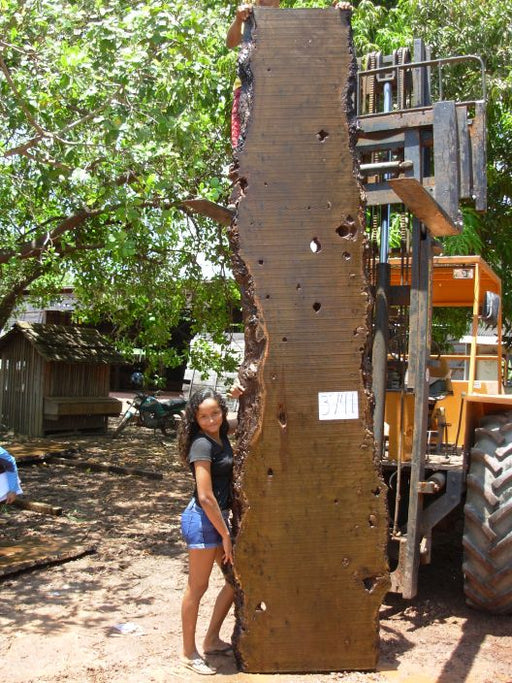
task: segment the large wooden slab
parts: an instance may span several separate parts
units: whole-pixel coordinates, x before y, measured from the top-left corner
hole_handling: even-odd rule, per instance
[[[234,268],[245,298],[246,354],[242,376],[247,388],[241,402],[241,420],[237,443],[236,508],[242,520],[235,547],[235,575],[238,583],[236,649],[243,670],[255,672],[303,672],[375,668],[378,654],[378,609],[387,587],[385,490],[375,460],[368,373],[368,316],[371,303],[365,271],[364,205],[354,161],[355,123],[347,94],[353,86],[355,72],[347,13],[336,10],[282,10],[254,8],[256,26],[251,43],[242,48],[241,63],[244,90],[241,103],[247,122],[244,141],[238,153],[240,183],[236,217],[231,227]]]

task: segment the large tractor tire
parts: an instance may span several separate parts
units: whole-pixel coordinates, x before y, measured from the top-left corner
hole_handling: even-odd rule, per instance
[[[464,554],[463,567],[466,602],[472,607],[495,614],[512,614],[512,411],[502,414],[488,415],[483,418],[475,432],[475,443],[472,449],[467,484],[463,542]]]

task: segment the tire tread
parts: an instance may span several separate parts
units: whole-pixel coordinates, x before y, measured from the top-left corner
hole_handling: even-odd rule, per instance
[[[467,479],[467,493],[464,511],[465,517],[463,541],[463,561],[464,587],[467,604],[474,608],[496,614],[512,614],[512,411],[502,414],[485,416],[475,431],[475,445],[471,452],[470,470]]]

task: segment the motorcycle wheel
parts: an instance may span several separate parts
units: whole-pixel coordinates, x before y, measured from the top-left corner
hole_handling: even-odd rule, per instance
[[[128,409],[123,416],[120,422],[116,428],[113,433],[112,438],[116,438],[126,427],[130,423],[134,417],[135,413]]]
[[[170,415],[164,420],[162,422],[159,426],[161,431],[164,436],[175,437],[177,434],[177,430],[176,415]]]

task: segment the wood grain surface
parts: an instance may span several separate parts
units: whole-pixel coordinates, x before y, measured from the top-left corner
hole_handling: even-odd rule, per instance
[[[235,575],[238,585],[236,607],[236,654],[243,670],[253,672],[306,672],[375,668],[378,657],[378,608],[387,589],[385,489],[375,460],[368,374],[368,318],[371,302],[365,270],[364,199],[358,180],[354,154],[355,126],[349,94],[356,81],[348,13],[335,9],[291,10],[255,8],[252,39],[241,47],[240,69],[243,79],[242,106],[246,108],[244,137],[235,156],[240,182],[234,193],[238,209],[230,230],[234,269],[243,294],[246,330],[246,355],[240,375],[247,388],[241,402],[240,424],[237,436],[236,509],[241,521],[235,548]]]

